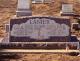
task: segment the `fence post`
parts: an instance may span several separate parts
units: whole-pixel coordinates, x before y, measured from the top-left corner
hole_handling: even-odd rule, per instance
[[[66,50],[67,52],[69,48],[66,42],[65,46],[66,44]]]
[[[79,51],[80,47],[79,42],[77,42],[77,48]]]

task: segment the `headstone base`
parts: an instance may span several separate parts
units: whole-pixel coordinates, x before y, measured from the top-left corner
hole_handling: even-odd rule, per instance
[[[32,10],[26,9],[22,10],[24,9],[20,9],[16,11],[16,13],[17,17],[24,16],[32,16]]]
[[[61,13],[61,16],[74,16],[74,13]]]

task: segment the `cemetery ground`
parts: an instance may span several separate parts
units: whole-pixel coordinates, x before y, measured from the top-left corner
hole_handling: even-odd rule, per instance
[[[80,56],[71,56],[67,54],[60,54],[46,53],[41,53],[35,54],[31,53],[33,54],[19,54],[12,56],[14,57],[8,56],[10,57],[6,56],[8,57],[2,57],[1,56],[0,61],[80,61]],[[0,37],[2,38],[6,35],[4,27],[6,22],[7,23],[8,23],[10,18],[14,16],[15,14],[16,8],[16,4],[17,4],[15,0],[0,0]],[[39,15],[42,15],[40,13],[43,12],[42,16],[43,15],[44,15],[48,14],[53,15],[51,12],[51,11],[45,13],[44,11],[46,10],[44,9],[45,10],[41,10],[41,12],[39,12],[38,16]],[[61,9],[59,8],[57,7],[59,7],[59,3],[58,6],[56,2],[56,6],[54,8],[58,8],[57,10],[55,9],[54,12],[54,14],[55,12],[57,16],[59,13],[59,11],[57,11]],[[37,15],[37,14],[38,12],[37,11],[39,10],[36,10],[32,13],[36,15]],[[48,7],[50,6],[46,6],[46,9],[50,8]],[[76,11],[80,10],[80,9],[76,9]],[[35,9],[34,6],[33,9]],[[38,5],[41,6],[43,5]],[[78,5],[77,7],[79,8]],[[43,6],[45,7],[45,5]],[[48,11],[47,9],[46,11]],[[16,57],[17,55],[17,59]]]
[[[5,57],[5,59],[3,58],[2,60],[0,57],[0,61],[80,61],[80,57],[78,56],[70,56],[66,54],[67,55],[63,54],[59,54],[45,53],[40,53],[36,54],[18,54],[15,56],[14,54],[13,58],[10,56],[11,57],[7,56],[9,57]]]

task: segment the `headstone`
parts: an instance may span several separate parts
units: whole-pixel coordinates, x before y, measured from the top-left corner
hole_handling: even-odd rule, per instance
[[[21,16],[31,16],[32,15],[31,6],[31,0],[18,0],[18,2],[16,14],[18,17]]]
[[[7,33],[10,31],[10,24],[5,24],[5,29]]]
[[[62,4],[62,11],[61,12],[63,13],[60,13],[64,16],[72,16],[74,14],[73,11],[73,5],[71,4]]]
[[[22,18],[18,19],[20,18],[16,19],[11,19],[10,24],[10,42],[65,42],[69,41],[70,35],[70,23],[69,19],[60,18],[46,17],[29,17],[27,18]]]

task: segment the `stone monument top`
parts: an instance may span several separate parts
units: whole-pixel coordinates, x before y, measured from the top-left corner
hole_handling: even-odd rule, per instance
[[[30,0],[18,0],[18,3],[17,8],[20,9],[30,9]]]
[[[74,14],[73,9],[73,4],[62,4],[62,12],[61,10],[62,15],[71,16]]]
[[[18,0],[17,8],[16,15],[17,17],[24,16],[31,16],[32,15],[31,4],[31,0]]]

